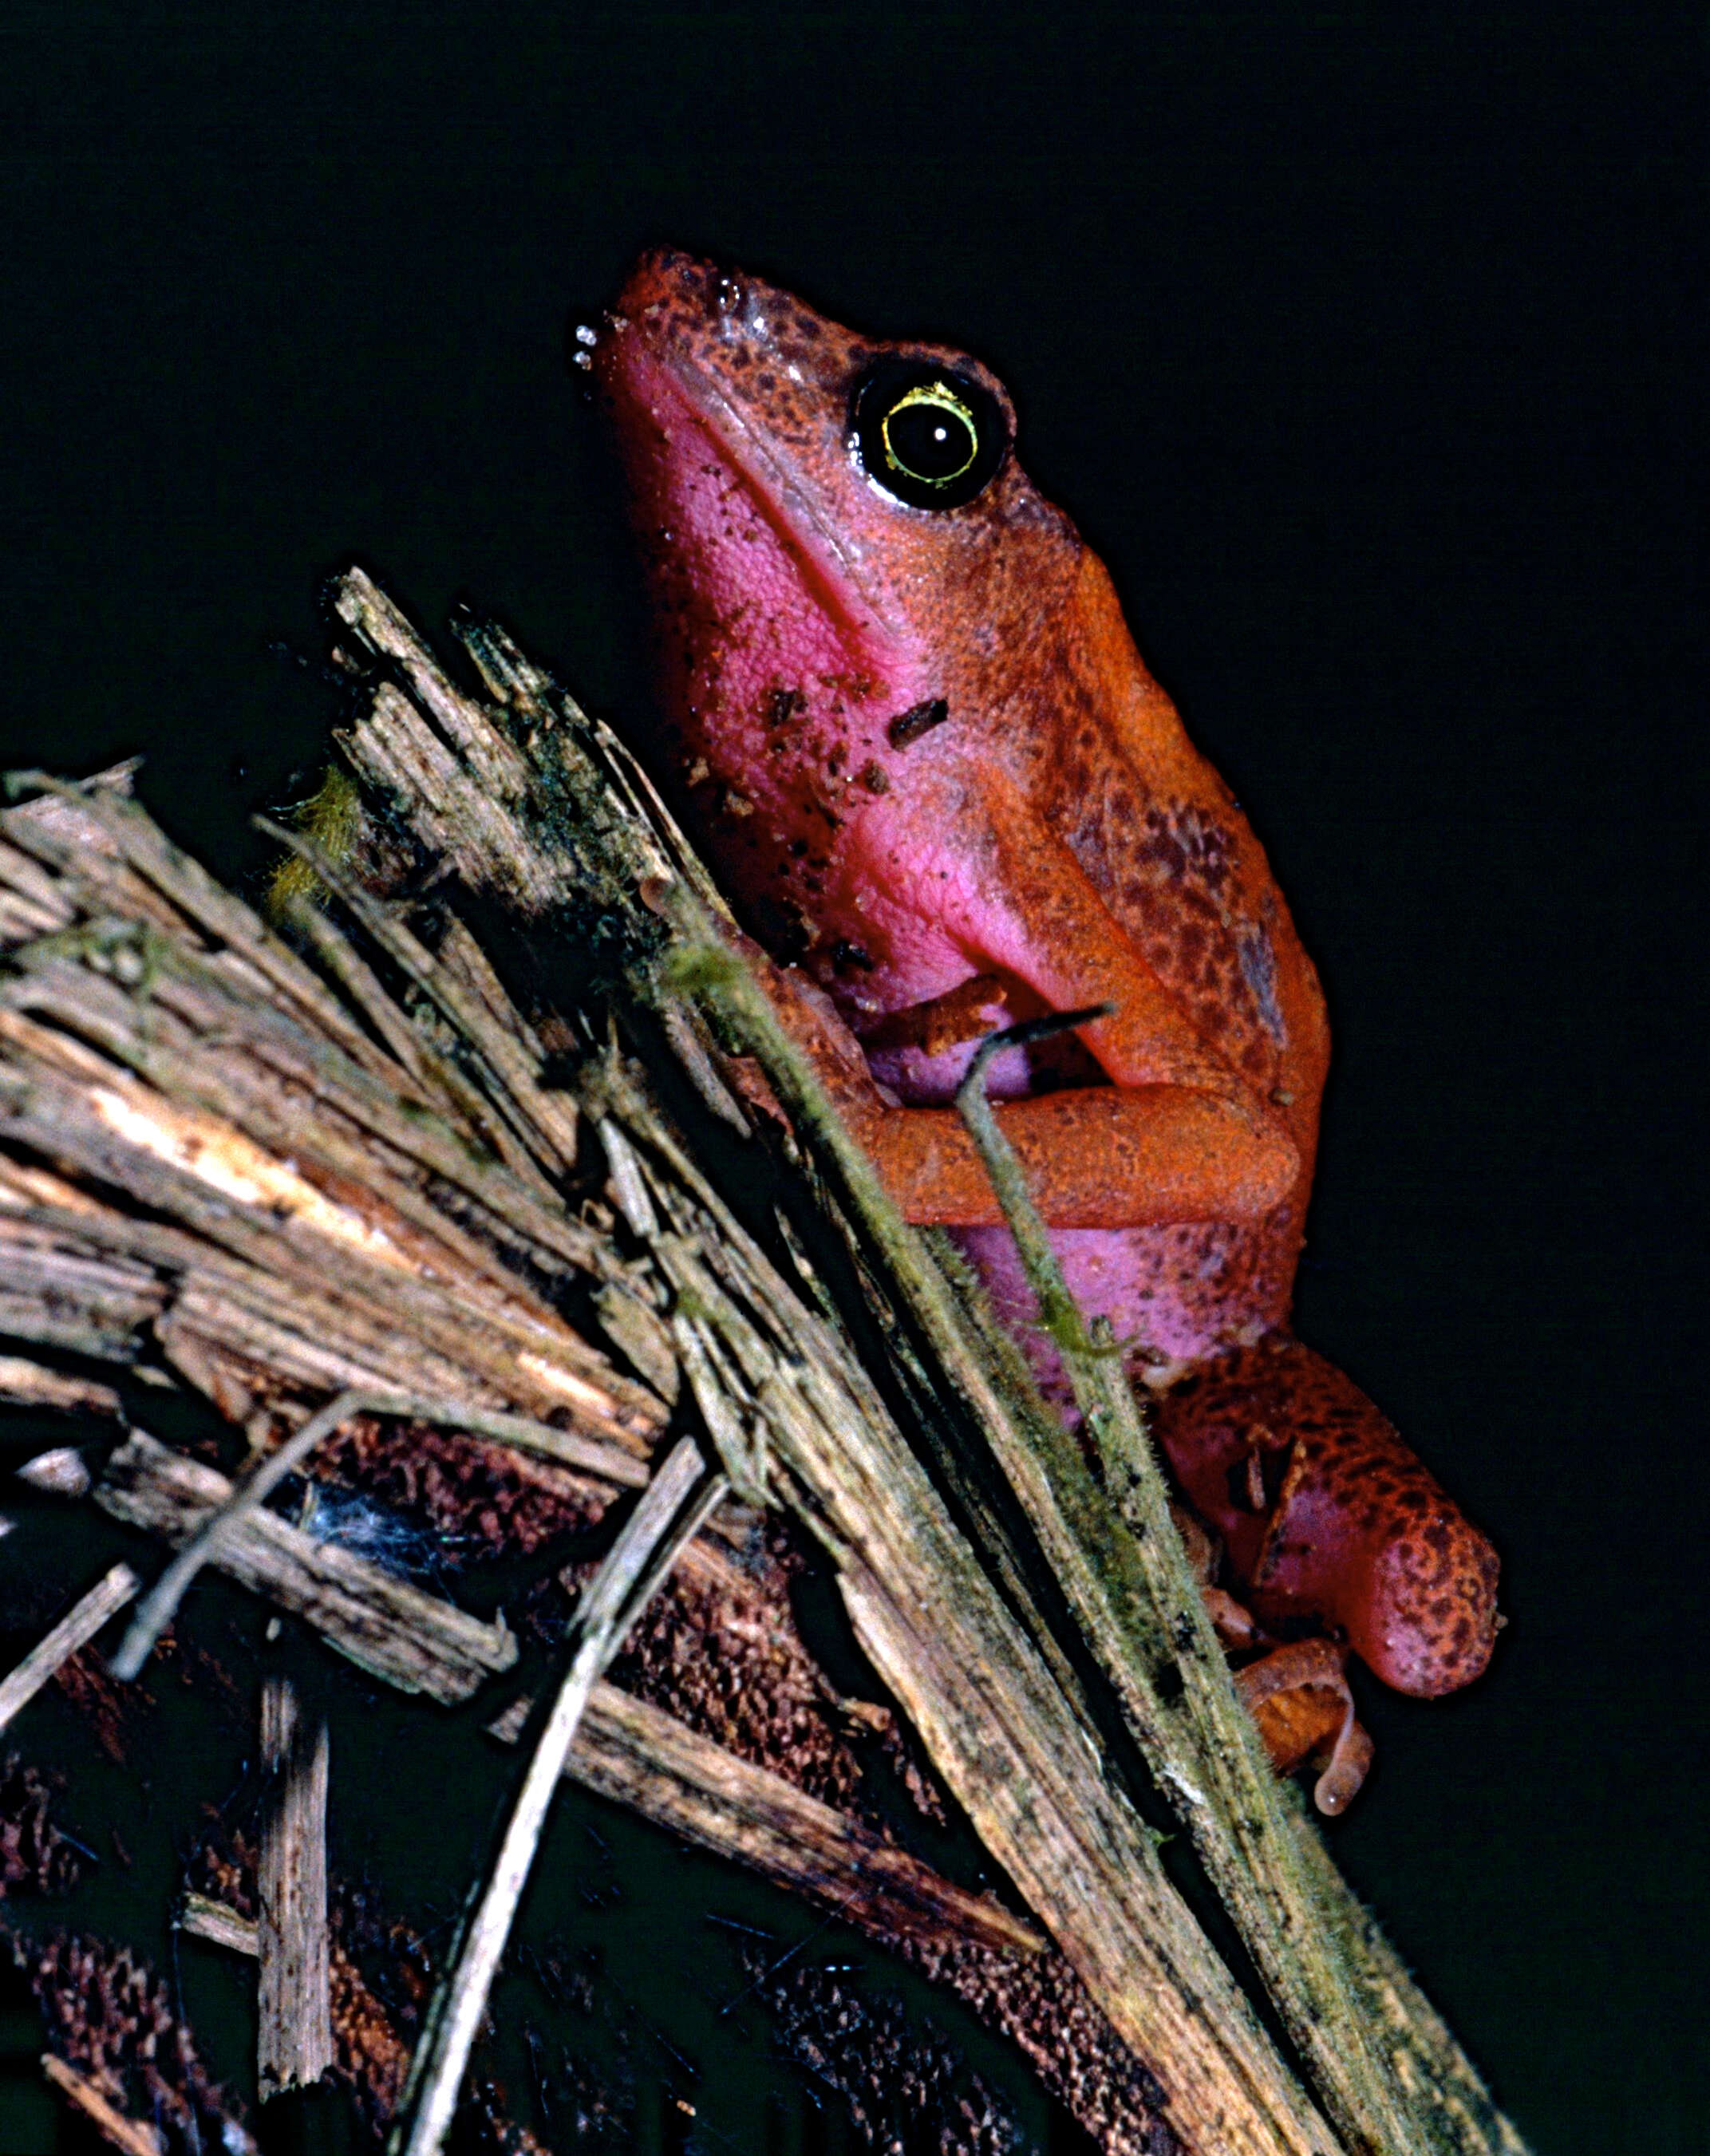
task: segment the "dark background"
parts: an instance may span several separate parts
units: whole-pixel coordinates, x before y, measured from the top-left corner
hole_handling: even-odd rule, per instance
[[[496,612],[639,738],[647,706],[620,538],[562,348],[567,319],[598,308],[639,244],[666,237],[760,270],[865,331],[942,336],[980,353],[1014,389],[1024,462],[1108,560],[1147,655],[1253,818],[1327,985],[1337,1051],[1298,1322],[1384,1404],[1502,1549],[1512,1627],[1474,1691],[1436,1706],[1368,1697],[1380,1763],[1336,1845],[1541,2152],[1702,2148],[1703,1531],[1705,33],[1660,8],[1537,18],[881,5],[806,11],[558,4],[37,7],[13,2],[0,28],[3,759],[80,772],[145,750],[144,795],[172,830],[229,876],[253,878],[264,856],[244,819],[297,797],[316,771],[331,707],[312,673],[267,654],[274,640],[317,656],[316,581],[355,554],[431,628],[460,593]]]

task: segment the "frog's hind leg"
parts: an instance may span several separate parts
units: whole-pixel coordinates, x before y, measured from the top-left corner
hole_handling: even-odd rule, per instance
[[[1285,1632],[1315,1624],[1340,1634],[1384,1681],[1408,1693],[1434,1697],[1471,1682],[1487,1666],[1496,1632],[1498,1560],[1489,1542],[1462,1514],[1377,1407],[1334,1365],[1280,1332],[1194,1368],[1158,1399],[1153,1415],[1159,1439],[1190,1502],[1225,1542],[1232,1585],[1268,1627]]]

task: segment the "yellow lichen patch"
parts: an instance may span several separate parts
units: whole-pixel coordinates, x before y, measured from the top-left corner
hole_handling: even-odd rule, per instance
[[[347,773],[330,767],[319,790],[289,819],[334,861],[342,864],[352,855],[360,834],[362,814],[359,790]],[[301,906],[321,904],[326,889],[313,869],[296,855],[289,855],[276,865],[268,882],[266,911],[275,921],[288,921]]]

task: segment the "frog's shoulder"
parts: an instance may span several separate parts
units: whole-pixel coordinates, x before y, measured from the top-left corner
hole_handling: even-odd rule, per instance
[[[1220,775],[1192,744],[1173,703],[1144,665],[1104,567],[1088,551],[1082,563],[1050,723],[1035,747],[1034,787],[1046,824],[1066,846],[1146,962],[1169,988],[1204,1038],[1261,1091],[1321,1083],[1326,1046],[1322,995],[1259,840]]]

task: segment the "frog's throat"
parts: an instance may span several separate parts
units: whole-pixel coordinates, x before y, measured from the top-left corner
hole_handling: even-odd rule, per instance
[[[809,483],[781,460],[775,449],[760,437],[712,377],[696,364],[691,354],[650,339],[642,348],[665,386],[680,398],[689,416],[704,432],[788,554],[799,561],[812,598],[845,641],[883,675],[895,669],[906,640],[860,563],[828,519]]]

